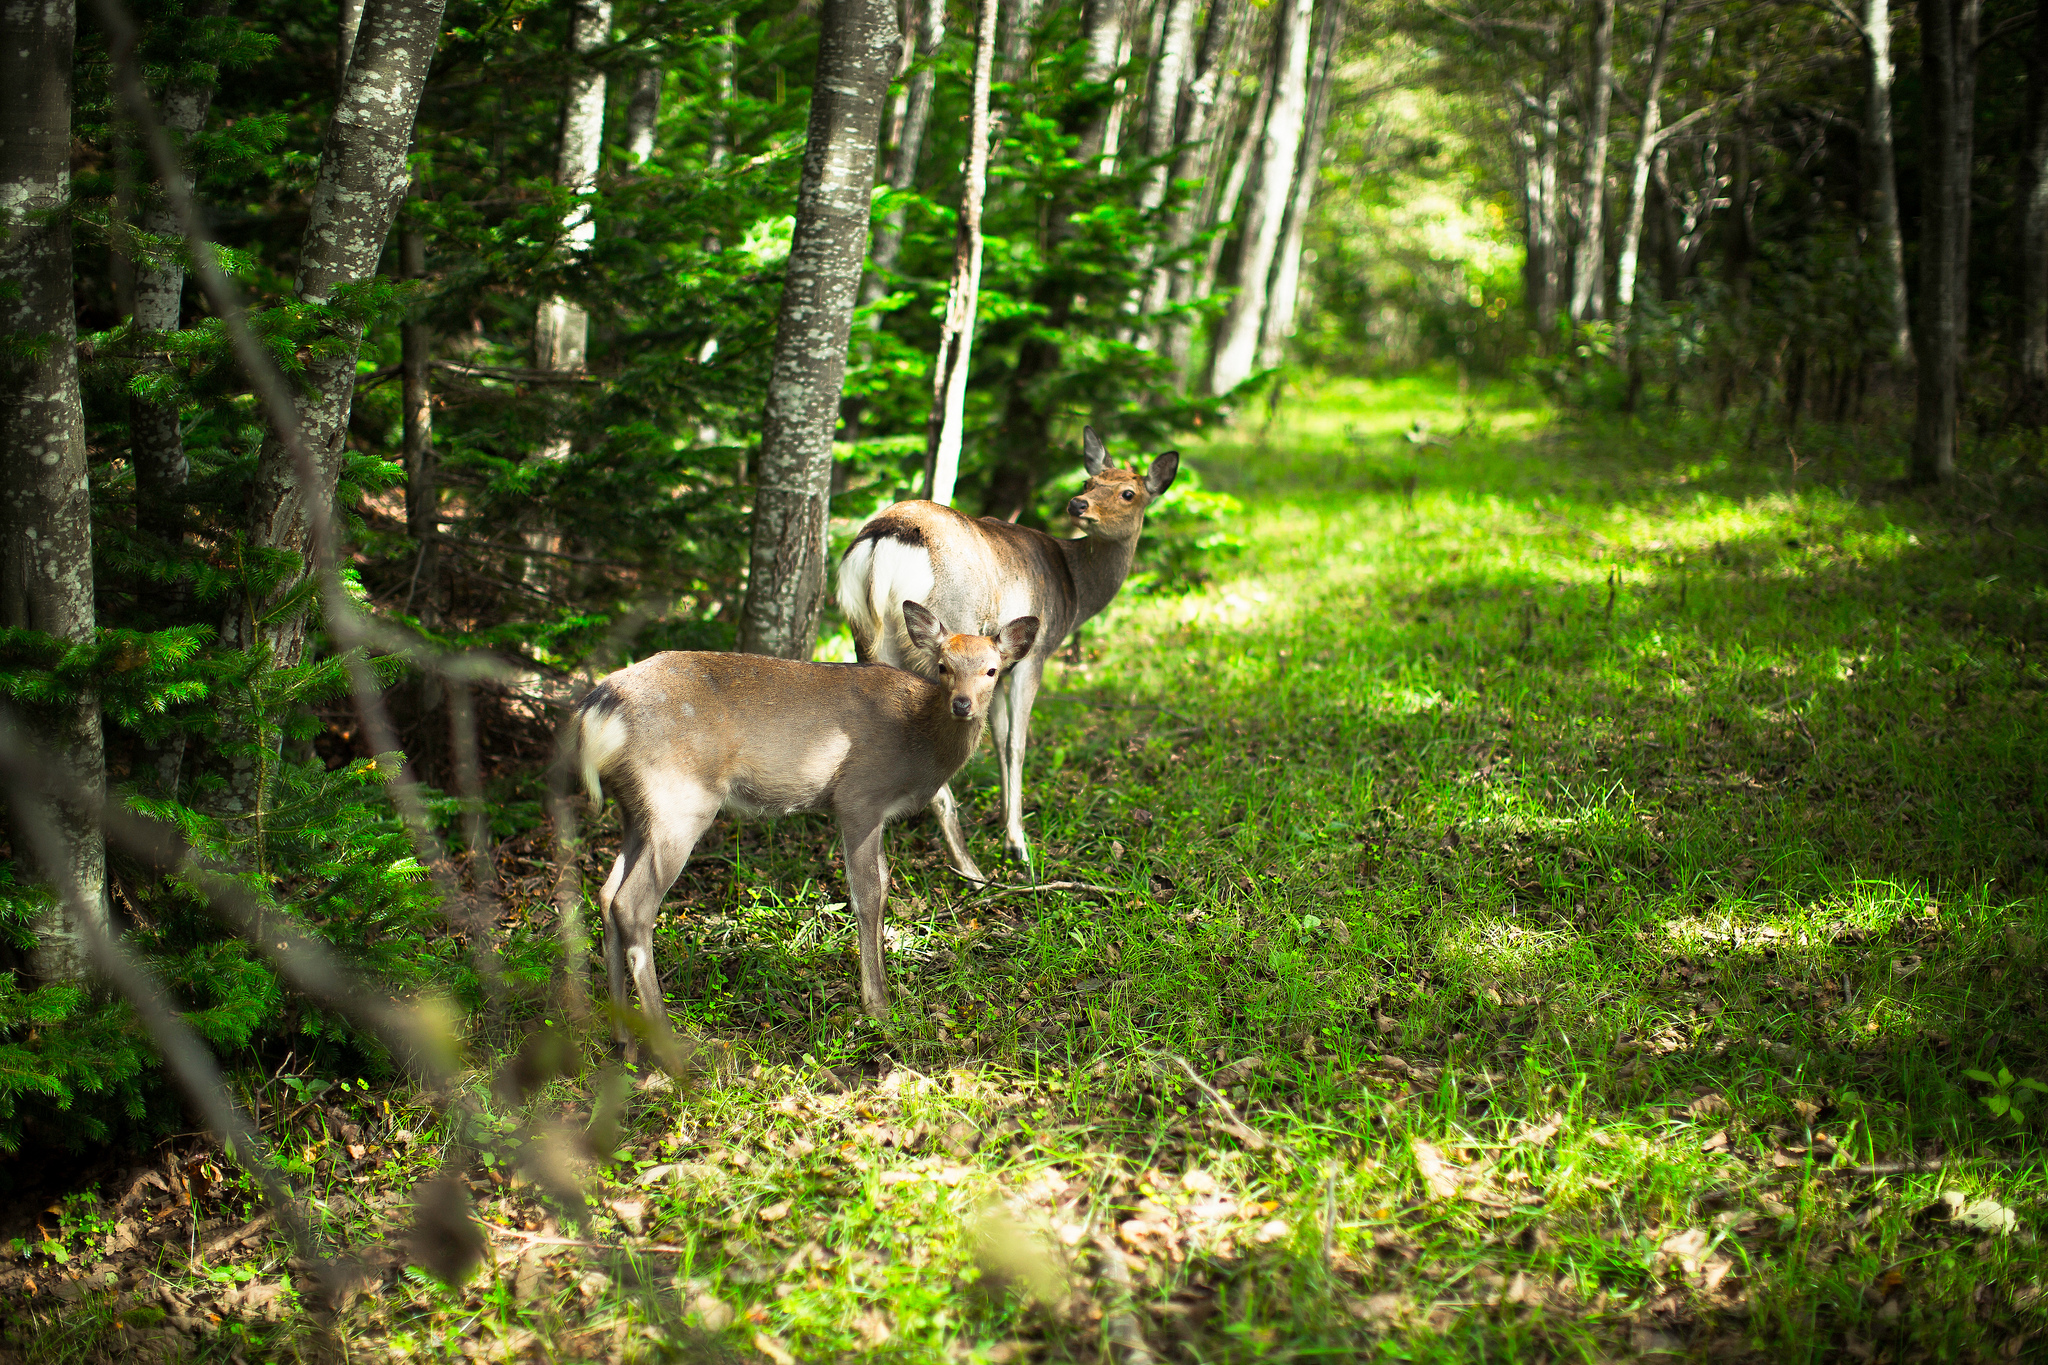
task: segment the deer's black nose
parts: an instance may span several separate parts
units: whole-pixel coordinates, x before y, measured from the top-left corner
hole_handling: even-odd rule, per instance
[[[1077,497],[1069,501],[1068,510],[1070,515],[1076,517],[1084,515],[1088,509],[1088,505],[1085,499]]]
[[[964,697],[957,696],[952,699],[952,711],[956,717],[965,718],[971,716],[973,708],[971,699]]]

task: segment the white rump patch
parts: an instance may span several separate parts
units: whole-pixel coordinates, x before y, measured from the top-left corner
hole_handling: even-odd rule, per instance
[[[582,775],[587,792],[594,804],[602,804],[600,777],[626,748],[631,737],[622,710],[615,708],[599,718],[586,711],[581,722],[579,740]]]
[[[936,584],[929,549],[884,537],[860,542],[842,561],[838,591],[838,603],[857,637],[871,641],[878,661],[900,666],[909,644],[901,632],[901,606],[904,601],[928,602]]]

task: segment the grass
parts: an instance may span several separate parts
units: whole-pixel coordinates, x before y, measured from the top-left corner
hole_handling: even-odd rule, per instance
[[[895,1020],[880,1028],[859,1016],[844,885],[822,820],[722,828],[677,886],[657,944],[673,1010],[726,1058],[681,1089],[638,1093],[587,1169],[605,1197],[580,1233],[521,1181],[480,1170],[472,1187],[495,1234],[490,1265],[457,1289],[410,1269],[342,1314],[350,1358],[1070,1360],[1487,1359],[2007,1360],[2048,1358],[2041,1099],[2017,1081],[2048,1078],[2042,971],[2048,843],[2048,532],[2000,505],[1929,504],[1887,491],[1891,434],[1807,429],[1769,459],[1743,457],[1744,421],[1555,422],[1508,399],[1417,380],[1296,394],[1267,433],[1189,452],[1210,486],[1245,500],[1247,552],[1194,594],[1119,600],[1047,680],[1026,785],[1043,876],[1110,890],[973,892],[947,874],[928,825],[893,834]],[[143,1341],[163,1359],[311,1351],[303,1315],[236,1308],[246,1288],[191,1278],[182,1231],[124,1288],[18,1300],[12,1338],[35,1361],[92,1360]],[[423,1098],[396,1093],[297,1120],[309,1171],[338,1192],[342,1236],[393,1225],[438,1139]],[[557,1081],[536,1106],[549,1119],[606,1128],[592,1084]],[[996,770],[985,752],[958,785],[993,856]],[[363,1156],[336,1153],[343,1121],[361,1122]],[[246,1263],[275,1278],[278,1248]]]

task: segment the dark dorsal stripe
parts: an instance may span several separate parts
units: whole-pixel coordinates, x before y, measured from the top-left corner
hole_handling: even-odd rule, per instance
[[[849,550],[863,542],[888,538],[910,546],[922,546],[926,544],[926,537],[922,528],[910,519],[885,513],[866,524],[855,538]]]

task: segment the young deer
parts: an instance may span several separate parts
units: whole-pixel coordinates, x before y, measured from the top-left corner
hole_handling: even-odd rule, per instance
[[[701,835],[721,810],[759,817],[828,809],[837,819],[858,927],[863,1005],[872,1016],[886,1017],[889,999],[881,933],[889,878],[882,840],[885,821],[922,809],[975,750],[1001,673],[1028,655],[1039,629],[1035,618],[1013,617],[991,637],[951,633],[915,601],[902,604],[907,656],[938,681],[892,667],[798,662],[746,654],[663,652],[608,676],[580,703],[571,726],[572,751],[594,803],[606,786],[622,808],[623,847],[600,894],[614,1018],[623,1022],[629,976],[654,1037],[664,1036],[667,1015],[652,958],[652,933],[662,902]],[[629,1030],[615,1021],[615,1035],[631,1056],[636,1049]]]
[[[1028,863],[1029,849],[1022,825],[1021,777],[1030,716],[1047,661],[1073,629],[1102,610],[1117,594],[1133,562],[1148,505],[1168,490],[1178,470],[1178,452],[1160,454],[1143,473],[1108,467],[1106,447],[1092,428],[1083,428],[1083,454],[1088,480],[1066,509],[1084,533],[1076,539],[1059,539],[994,518],[973,519],[930,500],[900,502],[875,515],[859,532],[839,567],[838,601],[851,626],[860,658],[928,672],[913,654],[904,608],[910,599],[921,601],[965,630],[990,630],[998,622],[1028,613],[1041,623],[1029,657],[1010,672],[990,712],[1001,770],[1006,855]],[[952,793],[942,784],[933,801],[955,870],[973,881],[987,881],[966,846]]]

